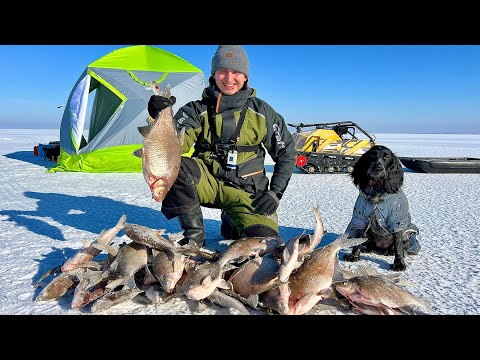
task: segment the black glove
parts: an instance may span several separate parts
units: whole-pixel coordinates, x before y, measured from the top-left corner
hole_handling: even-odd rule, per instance
[[[264,192],[255,194],[256,199],[251,204],[261,212],[267,215],[271,215],[275,212],[279,205],[279,198],[275,192],[271,191]]]
[[[173,106],[176,101],[176,99],[173,95],[169,98],[157,95],[152,95],[149,100],[148,103],[148,112],[150,116],[154,119],[156,118],[161,111],[169,106]]]

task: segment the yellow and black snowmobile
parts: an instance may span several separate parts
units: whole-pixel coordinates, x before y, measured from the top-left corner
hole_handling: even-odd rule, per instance
[[[361,155],[376,144],[374,135],[367,132],[358,126],[356,123],[348,121],[311,124],[287,124],[296,128],[296,133],[292,134],[295,141],[295,147],[297,151],[296,167],[306,173],[352,173],[354,165]],[[312,130],[302,130],[308,127],[316,128]],[[362,133],[359,135],[357,130]]]

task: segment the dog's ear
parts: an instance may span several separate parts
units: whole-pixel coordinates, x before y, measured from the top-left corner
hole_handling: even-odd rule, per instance
[[[400,189],[403,184],[404,178],[404,173],[402,165],[399,159],[396,155],[392,153],[392,158],[387,167],[386,176],[384,185],[385,189],[388,193],[396,193]]]
[[[354,185],[358,188],[362,190],[366,189],[368,180],[366,174],[369,166],[370,160],[369,162],[371,148],[362,155],[355,164],[352,172],[350,175],[353,181]]]

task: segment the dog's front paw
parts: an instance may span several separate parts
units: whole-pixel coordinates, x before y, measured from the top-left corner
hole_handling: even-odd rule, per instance
[[[394,271],[402,271],[406,270],[406,264],[402,261],[394,261],[394,263],[390,265],[390,269]]]
[[[355,253],[350,253],[352,254],[345,254],[343,258],[343,260],[350,262],[356,262],[360,260],[360,255]]]

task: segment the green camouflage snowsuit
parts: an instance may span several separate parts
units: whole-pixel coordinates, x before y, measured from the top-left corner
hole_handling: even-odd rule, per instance
[[[176,181],[162,203],[162,213],[169,219],[188,212],[199,204],[205,207],[223,209],[240,233],[245,229],[259,224],[267,226],[278,234],[278,222],[277,213],[268,216],[261,214],[252,205],[255,193],[272,190],[280,199],[286,189],[294,169],[296,153],[292,136],[288,129],[282,116],[275,112],[271,106],[255,96],[256,92],[253,88],[243,89],[233,95],[227,96],[220,93],[215,85],[212,84],[204,90],[201,100],[189,102],[178,110],[175,116],[178,131],[185,126],[185,133],[183,152],[187,153],[194,144],[195,150],[191,158],[182,157],[181,167]],[[229,149],[238,150],[236,169],[227,169],[225,157],[221,154]],[[266,174],[264,166],[266,150],[275,163],[271,180]],[[230,140],[236,128],[243,109],[244,121],[236,139]]]

